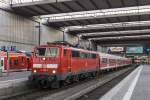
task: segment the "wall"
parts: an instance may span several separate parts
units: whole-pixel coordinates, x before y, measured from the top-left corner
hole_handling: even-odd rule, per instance
[[[20,50],[31,51],[33,47],[39,43],[39,23],[35,22],[17,15],[10,13],[0,9],[0,43],[0,47],[3,46],[8,46],[12,45],[18,47],[16,48]],[[46,26],[45,25],[41,25],[40,30],[41,35],[40,44],[46,44],[48,42],[58,41],[62,41],[63,39],[63,32],[57,30]],[[76,44],[78,42],[78,38],[70,35],[69,34],[65,34],[65,40],[73,44]]]
[[[17,49],[21,49],[29,51],[33,46],[38,44],[38,28],[35,27],[39,24],[35,22],[14,14],[6,12],[7,11],[0,10],[0,46],[7,45],[5,46],[13,45],[17,46]]]
[[[46,44],[48,42],[59,41],[63,41],[63,32],[55,29],[53,28],[47,27],[49,26],[41,25],[41,44]],[[64,40],[72,44],[74,44],[74,45],[78,43],[78,38],[75,36],[65,33],[64,34]]]
[[[20,50],[31,51],[34,46],[39,44],[39,23],[35,22],[20,16],[7,12],[1,9],[4,9],[9,8],[9,3],[8,5],[9,0],[4,0],[2,1],[0,0],[0,47],[3,46],[15,46]],[[46,26],[45,25],[41,25],[40,30],[40,45],[45,44],[48,42],[59,41],[63,41],[63,32]],[[78,37],[70,35],[66,33],[64,35],[65,40],[74,45],[78,44]],[[82,43],[81,41],[81,45],[86,46],[90,45],[88,43],[83,41]]]
[[[44,25],[41,25],[41,44],[40,42],[41,46],[43,44],[47,44],[47,42],[60,41],[64,40],[63,39],[62,36],[63,38],[63,33],[62,32],[57,30]]]

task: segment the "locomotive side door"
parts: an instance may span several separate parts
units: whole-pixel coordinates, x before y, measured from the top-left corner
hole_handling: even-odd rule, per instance
[[[71,72],[71,58],[70,49],[66,49],[65,47],[64,52],[64,59],[63,57],[64,61],[64,64],[67,68],[66,67],[67,71],[67,72]]]
[[[71,50],[69,49],[67,49],[67,62],[68,68],[68,72],[71,72]]]

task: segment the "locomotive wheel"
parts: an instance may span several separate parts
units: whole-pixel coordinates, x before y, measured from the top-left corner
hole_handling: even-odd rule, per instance
[[[78,82],[79,80],[78,74],[77,76],[76,74],[73,78],[74,83],[75,82]]]
[[[71,78],[69,77],[67,77],[62,83],[63,86],[66,86],[71,83]]]
[[[50,86],[49,82],[46,80],[39,80],[38,83],[38,87],[41,88],[49,88]]]
[[[92,72],[92,77],[96,77],[96,72]]]
[[[56,89],[61,87],[60,81],[55,81],[51,83],[50,87]]]

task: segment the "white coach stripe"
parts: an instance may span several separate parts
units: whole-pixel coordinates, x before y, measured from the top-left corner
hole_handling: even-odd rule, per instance
[[[140,69],[137,74],[137,75],[134,79],[128,90],[124,96],[122,100],[130,100],[135,87],[141,72],[143,68],[143,67],[142,65]]]

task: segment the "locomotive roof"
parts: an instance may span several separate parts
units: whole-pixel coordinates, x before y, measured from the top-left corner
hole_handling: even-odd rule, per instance
[[[37,48],[40,47],[61,47],[70,49],[77,50],[85,52],[94,53],[98,53],[98,52],[90,50],[85,50],[87,49],[73,47],[61,45],[57,45],[52,44],[48,45],[43,45],[37,46]]]
[[[129,59],[124,57],[108,54],[95,51],[88,50],[80,48],[78,48],[67,46],[62,45],[58,44],[60,45],[52,44],[48,44],[50,45],[41,45],[36,47],[61,47],[75,50],[79,50],[79,51],[92,53],[99,54],[101,58],[102,57],[116,59],[124,59],[122,60]]]

